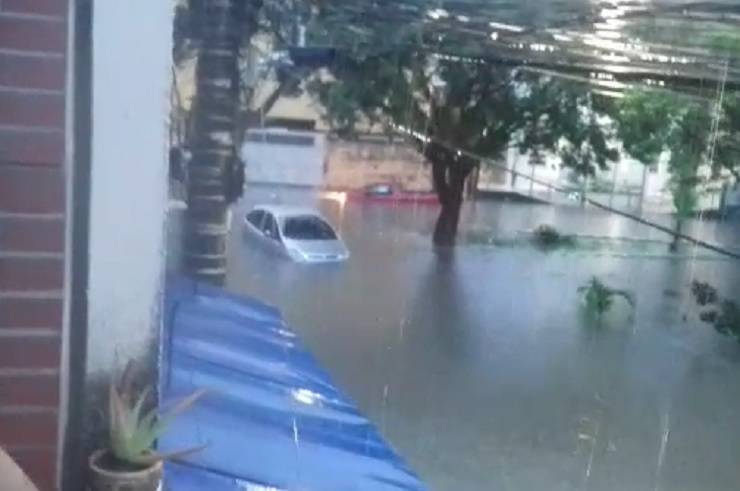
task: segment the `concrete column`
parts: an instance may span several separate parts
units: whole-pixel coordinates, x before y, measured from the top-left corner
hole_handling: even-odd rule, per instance
[[[165,259],[164,225],[167,208],[168,128],[172,30],[174,3],[145,0],[74,0],[71,31],[75,33],[69,49],[72,62],[68,83],[75,96],[68,110],[68,157],[71,171],[70,184],[68,246],[71,299],[65,307],[65,342],[62,404],[67,409],[62,418],[64,447],[60,453],[62,475],[61,490],[81,490],[87,456],[93,448],[100,446],[105,435],[106,395],[112,372],[131,359],[144,360],[151,382],[155,384]]]
[[[165,254],[164,226],[167,209],[168,138],[169,94],[171,84],[171,53],[174,3],[147,0],[103,1],[93,3],[92,140],[87,368],[88,374],[105,373],[131,359],[143,357],[158,340]]]

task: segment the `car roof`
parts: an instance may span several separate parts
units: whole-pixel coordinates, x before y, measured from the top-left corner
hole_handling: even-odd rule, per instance
[[[316,209],[311,207],[305,206],[283,205],[264,204],[255,206],[251,211],[262,210],[270,213],[277,218],[284,218],[292,216],[301,216],[310,215],[319,217],[323,219],[323,215]]]

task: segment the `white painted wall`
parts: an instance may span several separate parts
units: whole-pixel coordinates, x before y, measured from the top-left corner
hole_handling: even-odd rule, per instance
[[[107,369],[144,353],[148,342],[157,334],[165,263],[163,230],[167,206],[167,122],[169,111],[172,24],[174,3],[169,1],[135,0],[118,1],[104,0],[95,2],[93,22],[93,112],[89,295],[88,373]]]
[[[246,164],[246,178],[249,183],[265,183],[312,187],[322,186],[324,177],[324,164],[326,156],[326,138],[324,134],[316,132],[292,131],[276,128],[249,131],[242,149],[242,157]],[[309,143],[300,145],[288,142],[299,139]],[[286,139],[285,144],[275,140],[268,141],[269,137]]]

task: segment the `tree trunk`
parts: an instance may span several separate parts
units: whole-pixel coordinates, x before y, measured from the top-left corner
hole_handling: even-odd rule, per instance
[[[580,199],[580,203],[582,207],[585,207],[587,202],[587,195],[588,183],[589,179],[588,175],[583,175],[582,178],[581,192]]]
[[[236,119],[239,103],[239,50],[248,29],[243,21],[248,0],[210,0],[201,4],[201,10],[196,14],[200,24],[201,46],[196,67],[196,96],[193,103],[193,132],[190,144],[192,152],[187,187],[187,205],[184,251],[186,271],[196,279],[222,285],[226,276],[227,211],[230,200],[234,198],[235,179],[242,167],[234,141]]]
[[[670,245],[670,252],[677,252],[680,241],[679,235],[682,234],[683,224],[683,219],[677,216],[675,223],[675,227],[674,229],[675,233],[672,241]]]
[[[466,198],[473,200],[477,199],[477,194],[479,185],[480,177],[480,170],[481,172],[480,163],[474,168],[466,182]]]
[[[432,163],[433,180],[435,188],[441,207],[440,213],[434,229],[433,240],[434,245],[440,247],[451,247],[455,245],[463,199],[466,179],[475,166],[474,162],[470,162],[465,158],[454,154],[447,149],[437,148],[426,155]]]
[[[609,205],[611,207],[613,207],[614,200],[614,196],[616,191],[617,176],[618,166],[616,162],[613,166],[613,171],[611,187]]]
[[[649,166],[643,163],[643,173],[642,178],[640,195],[639,199],[638,210],[639,214],[642,216],[644,208],[644,200],[645,200],[647,184],[649,171]]]
[[[445,200],[441,207],[440,213],[435,226],[433,237],[433,242],[435,246],[444,247],[451,247],[455,245],[457,234],[460,214],[462,206],[462,188],[456,192],[452,191]],[[441,196],[440,197],[440,203],[443,203]]]

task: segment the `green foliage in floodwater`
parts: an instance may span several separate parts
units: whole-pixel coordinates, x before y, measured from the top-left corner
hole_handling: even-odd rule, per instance
[[[740,306],[734,301],[720,296],[716,288],[707,283],[694,281],[692,285],[692,292],[697,303],[702,309],[699,316],[702,321],[713,326],[718,332],[724,335],[733,337],[740,341]]]
[[[711,251],[695,251],[681,255],[669,254],[668,249],[669,242],[663,240],[635,237],[614,237],[598,235],[577,235],[553,234],[547,229],[543,233],[536,231],[521,231],[516,233],[477,228],[465,230],[462,235],[460,243],[462,247],[468,246],[487,247],[514,250],[524,252],[534,250],[547,254],[568,254],[611,257],[654,259],[660,259],[668,257],[694,261],[699,260],[724,260],[723,256]]]
[[[711,46],[716,50],[728,56],[740,56],[740,35],[727,33],[720,33],[722,34],[715,35],[711,41]]]
[[[632,293],[626,290],[612,288],[596,277],[593,277],[588,283],[578,289],[582,296],[586,313],[590,316],[595,317],[599,323],[605,314],[609,312],[617,298],[622,298],[634,309],[635,302]]]
[[[544,224],[536,228],[533,233],[532,240],[536,246],[546,249],[550,249],[567,246],[567,247],[571,247],[575,246],[575,239],[571,236],[560,233],[555,227]]]

